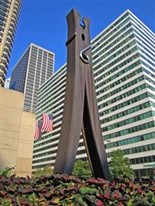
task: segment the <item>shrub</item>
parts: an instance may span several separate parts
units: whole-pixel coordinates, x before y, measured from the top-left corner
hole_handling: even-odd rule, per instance
[[[141,206],[139,205],[151,206],[155,205],[155,181],[150,179],[139,182],[130,181],[129,179],[123,179],[115,178],[110,182],[100,178],[96,179],[92,177],[86,180],[81,179],[75,176],[62,175],[56,174],[58,175],[47,176],[38,178],[30,179],[28,176],[27,178],[11,176],[12,177],[7,177],[3,175],[0,176],[0,206],[20,206],[24,205],[29,206],[55,206],[53,205],[62,206],[114,206]]]
[[[34,172],[33,173],[33,178],[38,177],[47,176],[51,176],[53,173],[53,171],[51,167],[49,166],[47,166],[42,169],[38,169]]]
[[[13,167],[5,167],[4,169],[0,170],[0,175],[3,175],[7,177],[10,177],[12,173],[12,170],[15,168]]]
[[[79,159],[80,160],[76,160],[74,164],[73,173],[73,175],[78,176],[78,177],[83,179],[87,179],[92,176],[92,174],[89,163],[88,161],[84,161]]]

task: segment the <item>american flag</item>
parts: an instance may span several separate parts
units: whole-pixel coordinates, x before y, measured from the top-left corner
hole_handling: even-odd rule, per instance
[[[41,132],[48,132],[53,130],[53,116],[54,115],[50,114],[43,113],[42,116],[42,126],[40,128]]]
[[[49,114],[49,131],[52,131],[53,129],[53,114]]]
[[[39,126],[39,122],[40,121],[36,122],[34,134],[34,140],[38,140],[41,136],[41,131]]]

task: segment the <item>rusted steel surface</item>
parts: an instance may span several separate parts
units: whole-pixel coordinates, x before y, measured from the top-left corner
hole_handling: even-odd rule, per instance
[[[79,14],[76,10],[72,10],[67,16],[68,28],[68,40],[66,44],[68,48],[67,53],[67,74],[64,109],[62,124],[56,160],[54,169],[54,173],[61,173],[71,174],[73,167],[78,147],[80,136],[80,132],[83,131],[83,135],[85,144],[86,144],[87,152],[93,168],[93,172],[95,177],[101,177],[110,180],[111,178],[109,171],[102,135],[97,105],[93,74],[92,65],[90,40],[89,29],[89,18],[84,18],[82,22]],[[80,21],[82,24],[81,26]]]

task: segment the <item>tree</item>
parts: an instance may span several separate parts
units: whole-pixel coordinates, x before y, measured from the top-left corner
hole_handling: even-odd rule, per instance
[[[47,176],[51,176],[53,173],[53,171],[51,167],[50,166],[46,166],[42,169],[38,169],[33,173],[33,177],[38,177]]]
[[[111,157],[111,159],[109,163],[110,170],[113,177],[128,177],[130,178],[134,176],[134,174],[132,168],[130,166],[129,161],[127,157],[124,157],[125,154],[124,153],[122,150],[118,149],[118,150],[112,152]]]
[[[92,174],[89,163],[88,161],[78,160],[76,160],[74,164],[73,173],[75,175],[79,177],[79,178],[86,179],[90,177],[91,175],[92,177]]]

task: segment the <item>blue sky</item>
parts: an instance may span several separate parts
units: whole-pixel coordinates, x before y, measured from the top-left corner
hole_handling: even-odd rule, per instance
[[[113,21],[127,9],[129,9],[145,24],[155,33],[155,0],[23,0],[22,8],[13,48],[9,68],[8,73],[8,77],[9,77],[14,66],[17,62],[30,43],[34,43],[51,51],[54,52],[56,56],[55,61],[55,71],[61,67],[66,61],[66,57],[67,49],[65,45],[67,38],[67,27],[66,16],[70,11],[73,8],[77,9],[81,16],[90,18],[91,22],[90,27],[91,39],[108,26]]]

